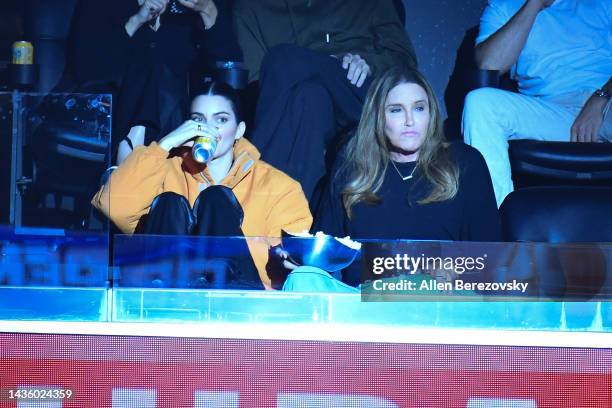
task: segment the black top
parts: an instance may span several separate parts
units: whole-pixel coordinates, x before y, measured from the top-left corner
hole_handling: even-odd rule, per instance
[[[168,8],[161,18],[161,25],[157,31],[153,31],[146,23],[136,31],[133,37],[129,37],[124,27],[129,18],[136,13],[140,7],[137,0],[80,0],[76,7],[69,36],[67,50],[67,63],[68,73],[77,86],[92,81],[120,81],[126,66],[134,63],[147,64],[163,62],[177,75],[186,75],[201,48],[206,54],[206,61],[242,61],[242,55],[234,36],[231,24],[231,12],[228,0],[215,0],[219,13],[215,26],[205,31],[203,21],[197,13],[190,11],[183,14],[172,14]]]
[[[323,195],[312,230],[321,231],[334,236],[350,236],[355,239],[400,239],[423,240],[484,241],[501,241],[500,221],[491,180],[486,164],[481,154],[475,149],[462,143],[452,143],[449,148],[449,156],[459,168],[459,188],[456,196],[450,200],[421,205],[416,202],[427,196],[432,186],[416,171],[412,179],[404,181],[390,163],[385,174],[383,184],[377,195],[382,199],[381,203],[374,205],[359,203],[352,207],[352,218],[349,220],[343,206],[340,194],[348,180],[348,175],[335,173],[330,184]],[[395,163],[403,176],[407,176],[414,169],[415,163]]]
[[[219,13],[214,26],[207,31],[199,14],[190,10],[183,13],[172,13],[169,6],[160,18],[161,24],[156,32],[147,24],[142,25],[130,38],[125,29],[125,24],[139,9],[138,0],[80,0],[76,7],[67,44],[67,63],[63,78],[55,91],[102,92],[113,93],[113,122],[112,155],[116,153],[118,144],[128,133],[132,126],[141,125],[146,127],[145,144],[158,140],[179,126],[186,118],[189,104],[187,88],[190,73],[196,73],[193,84],[206,73],[212,74],[216,61],[242,61],[242,54],[233,33],[229,0],[215,0]]]

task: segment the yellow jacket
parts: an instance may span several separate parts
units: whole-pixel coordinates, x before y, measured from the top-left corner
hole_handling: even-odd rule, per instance
[[[190,171],[187,162],[180,156],[169,157],[169,153],[153,142],[149,147],[137,147],[130,155],[111,175],[108,181],[96,194],[91,203],[108,217],[125,233],[133,233],[141,217],[147,213],[154,198],[164,192],[174,192],[187,198],[192,208],[202,189],[200,185],[214,185],[213,181],[206,171],[200,172]],[[309,229],[312,223],[312,217],[305,197],[299,183],[284,173],[259,159],[260,155],[256,148],[243,137],[237,141],[234,147],[234,162],[228,174],[220,184],[231,188],[242,207],[244,212],[242,230],[245,236],[279,238],[281,229],[292,232],[299,232]],[[268,245],[278,240],[249,240],[248,245],[264,286],[271,289],[271,280],[266,271],[268,256]]]

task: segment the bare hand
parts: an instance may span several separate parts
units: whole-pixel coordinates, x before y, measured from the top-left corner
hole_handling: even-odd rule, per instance
[[[143,24],[152,20],[164,13],[168,4],[169,0],[145,0],[136,15],[140,23]]]
[[[211,28],[215,24],[218,13],[217,8],[213,0],[178,0],[183,6],[199,13],[202,18],[206,29]]]
[[[199,122],[192,120],[187,120],[187,121],[159,141],[159,146],[165,150],[170,151],[170,150],[184,145],[189,146],[193,144],[192,142],[194,138],[201,136],[208,136],[219,139],[219,135],[218,131],[215,127]]]
[[[344,69],[348,69],[347,79],[354,85],[361,87],[371,70],[369,66],[364,59],[357,54],[353,54],[347,53],[342,60],[342,66]]]
[[[591,96],[587,101],[576,118],[570,130],[572,142],[595,142],[599,141],[599,134],[603,121],[603,111],[607,102],[605,98],[595,96]]]
[[[527,0],[538,5],[539,10],[542,10],[552,5],[555,1],[556,0]]]

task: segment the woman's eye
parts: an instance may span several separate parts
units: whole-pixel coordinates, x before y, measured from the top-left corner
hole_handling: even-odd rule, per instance
[[[395,108],[390,108],[390,112],[393,113],[397,113],[401,112],[401,108],[393,107]]]
[[[414,108],[419,112],[421,112],[425,110],[425,107],[423,106],[418,106]]]
[[[224,117],[221,117],[217,118],[217,120],[218,123],[223,123],[223,124],[228,122],[228,118]]]

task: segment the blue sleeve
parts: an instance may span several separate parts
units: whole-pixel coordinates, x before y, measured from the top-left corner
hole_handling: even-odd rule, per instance
[[[479,32],[478,36],[476,40],[476,44],[479,44],[483,42],[496,32],[508,22],[512,16],[507,13],[506,7],[503,7],[502,1],[496,0],[489,0],[487,5],[480,19]]]

